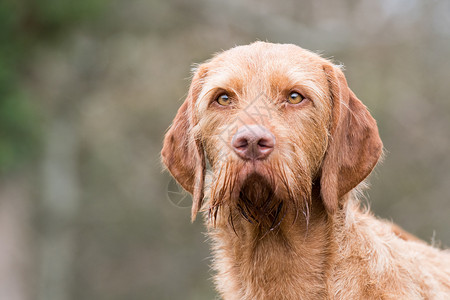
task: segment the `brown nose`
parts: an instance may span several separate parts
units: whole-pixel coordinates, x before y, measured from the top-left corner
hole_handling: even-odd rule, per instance
[[[263,126],[259,125],[245,125],[238,129],[236,133],[233,137],[231,143],[233,149],[238,156],[245,160],[261,160],[267,158],[273,150],[275,145],[275,137],[268,129]]]

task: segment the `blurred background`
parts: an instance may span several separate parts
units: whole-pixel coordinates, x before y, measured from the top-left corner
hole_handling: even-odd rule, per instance
[[[297,44],[344,64],[349,85],[377,119],[386,150],[386,158],[371,178],[371,189],[366,198],[376,214],[396,222],[419,237],[444,247],[450,244],[450,2],[445,0],[318,1],[202,0],[77,0],[1,0],[0,5],[0,300],[139,299],[212,299],[216,297],[211,279],[209,250],[201,221],[190,224],[190,203],[175,193],[176,186],[163,171],[159,159],[163,136],[187,92],[191,65],[209,59],[213,53],[257,40]]]

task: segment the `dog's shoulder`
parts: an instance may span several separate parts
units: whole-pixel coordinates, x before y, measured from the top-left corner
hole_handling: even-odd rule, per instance
[[[335,268],[331,277],[333,290],[340,295],[337,299],[353,299],[364,294],[364,299],[444,299],[437,293],[450,293],[450,252],[441,250],[429,245],[391,222],[377,218],[370,211],[360,209],[358,202],[353,200],[347,204],[335,230],[337,253],[335,257]]]

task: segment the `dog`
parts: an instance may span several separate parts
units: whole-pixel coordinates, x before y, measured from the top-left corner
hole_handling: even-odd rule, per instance
[[[187,97],[166,134],[162,151],[162,161],[171,174],[184,189],[193,195],[192,221],[201,210],[204,214],[214,255],[213,265],[217,290],[224,299],[450,299],[450,252],[431,247],[390,222],[377,219],[366,209],[360,208],[357,193],[382,156],[383,148],[376,122],[364,105],[349,88],[341,68],[316,54],[294,45],[257,42],[224,51],[196,68]]]

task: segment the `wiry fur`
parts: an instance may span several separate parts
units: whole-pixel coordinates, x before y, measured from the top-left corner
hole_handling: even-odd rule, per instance
[[[450,254],[427,245],[390,222],[378,220],[368,212],[361,211],[354,190],[371,172],[381,155],[382,147],[376,124],[366,108],[348,87],[342,71],[331,63],[315,54],[293,45],[278,45],[259,42],[246,46],[237,47],[222,53],[197,68],[189,93],[166,136],[162,153],[163,161],[171,173],[184,188],[193,194],[192,219],[203,206],[205,220],[213,246],[215,277],[218,292],[226,299],[450,299]],[[276,144],[270,156],[261,161],[245,161],[233,152],[230,141],[239,128],[251,124],[263,126],[275,136]],[[299,91],[306,99],[298,105],[289,105],[286,100],[291,90]],[[230,96],[231,106],[223,107],[214,102],[218,95],[225,92]],[[210,172],[206,176],[206,159],[210,165]]]

